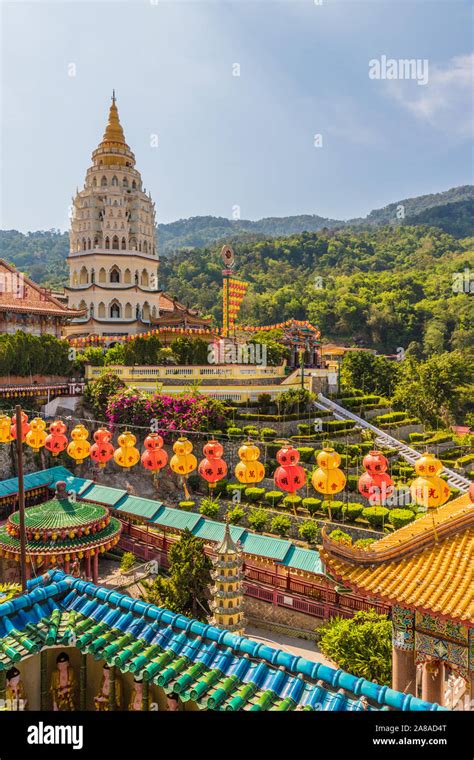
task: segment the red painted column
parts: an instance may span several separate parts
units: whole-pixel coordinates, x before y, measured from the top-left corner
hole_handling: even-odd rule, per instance
[[[91,557],[89,553],[86,557],[86,561],[85,565],[86,565],[85,569],[86,575],[86,580],[90,581],[91,577]]]
[[[94,583],[98,583],[98,562],[99,556],[98,552],[94,555],[93,562],[93,581]]]
[[[422,699],[429,702],[436,703],[442,706],[444,705],[444,663],[441,661],[435,661],[431,660],[423,664],[422,683]]]
[[[64,570],[66,574],[69,574],[70,572],[70,561],[66,560],[64,566]]]

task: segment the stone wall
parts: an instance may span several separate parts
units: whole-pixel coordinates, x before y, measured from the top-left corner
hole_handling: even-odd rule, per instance
[[[317,640],[319,638],[316,630],[324,621],[302,613],[282,607],[277,606],[245,595],[244,600],[244,606],[245,614],[248,619],[249,623],[260,627],[278,631],[290,635]]]

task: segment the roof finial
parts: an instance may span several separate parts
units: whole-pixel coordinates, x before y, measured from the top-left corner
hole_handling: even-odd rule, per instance
[[[114,105],[116,101],[115,90],[115,89],[113,89],[112,100],[112,101]]]

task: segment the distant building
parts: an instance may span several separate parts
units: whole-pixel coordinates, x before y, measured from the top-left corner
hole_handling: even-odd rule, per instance
[[[70,254],[68,258],[70,281],[67,290],[69,303],[72,308],[84,311],[85,317],[73,321],[66,331],[66,336],[125,336],[145,332],[170,323],[175,327],[201,327],[209,325],[209,321],[198,317],[197,313],[180,304],[158,289],[158,258],[155,235],[155,204],[143,188],[141,174],[135,167],[135,156],[127,144],[119,118],[115,96],[113,94],[108,121],[102,141],[92,154],[92,166],[87,170],[84,188],[77,193],[74,199],[70,235]]]
[[[20,330],[37,336],[49,334],[59,338],[64,328],[71,320],[83,317],[84,312],[79,309],[71,308],[54,297],[50,291],[39,286],[4,260],[0,258],[0,333],[15,333]]]

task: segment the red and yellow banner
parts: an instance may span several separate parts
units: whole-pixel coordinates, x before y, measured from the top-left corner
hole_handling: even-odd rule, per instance
[[[224,281],[223,294],[223,332],[226,336],[229,330],[235,326],[236,319],[243,299],[250,284],[242,280],[231,277],[226,277]]]

